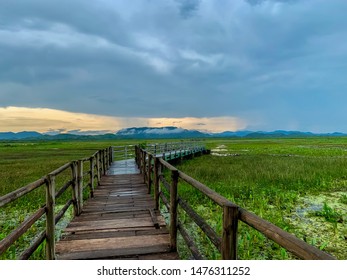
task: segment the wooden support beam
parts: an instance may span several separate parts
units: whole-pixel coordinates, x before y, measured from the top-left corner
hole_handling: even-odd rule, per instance
[[[90,197],[94,197],[94,167],[95,163],[94,165],[95,159],[93,155],[91,158],[90,156],[90,176],[89,180],[90,192]]]
[[[159,161],[159,158],[155,157],[154,160],[154,191],[155,205],[155,209],[158,210],[159,208],[159,202],[160,188],[159,190],[160,184],[159,178],[161,171],[161,165]]]
[[[152,155],[148,153],[147,166],[148,164],[147,175],[147,180],[148,192],[150,195],[151,191],[151,186],[152,182],[151,177],[152,165],[151,163],[152,159]]]
[[[238,207],[234,205],[225,205],[223,208],[223,225],[222,242],[221,247],[222,259],[227,260],[237,260],[237,240],[238,218]]]
[[[78,160],[77,165],[77,193],[78,197],[77,201],[78,205],[78,211],[77,215],[80,215],[82,211],[83,205],[83,162],[82,160]]]
[[[178,205],[177,198],[177,193],[178,179],[179,173],[178,175],[178,170],[172,170],[171,172],[171,176],[172,182],[170,188],[170,241],[171,251],[177,251],[177,203]]]
[[[78,182],[78,171],[77,162],[75,161],[71,163],[71,174],[73,183],[72,186],[72,196],[74,211],[74,216],[78,216],[80,211],[79,208],[79,201]]]
[[[55,218],[54,214],[55,206],[55,176],[51,174],[50,173],[47,177],[46,192],[46,259],[52,260],[55,259]]]

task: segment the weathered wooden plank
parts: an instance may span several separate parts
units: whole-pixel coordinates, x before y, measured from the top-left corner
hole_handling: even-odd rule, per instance
[[[86,222],[74,223],[70,223],[68,227],[65,230],[65,232],[69,232],[82,231],[89,230],[110,229],[132,228],[148,227],[152,226],[153,228],[153,223],[151,219],[147,220],[141,218],[139,219],[122,219],[118,220],[96,221]]]
[[[87,239],[68,241],[63,240],[56,245],[56,253],[59,254],[79,252],[93,251],[114,250],[113,256],[124,255],[124,253],[119,253],[122,249],[124,252],[128,249],[132,249],[140,254],[145,250],[147,254],[150,250],[150,247],[160,246],[167,247],[169,246],[169,237],[166,233],[161,235],[151,235],[143,236],[139,239],[137,236],[104,238],[96,239]]]
[[[140,200],[134,201],[128,200],[130,201],[122,201],[111,203],[98,203],[86,206],[84,210],[96,209],[114,208],[116,209],[127,208],[130,206],[136,206],[151,205],[153,204],[151,200]]]
[[[97,250],[76,252],[60,254],[56,255],[58,260],[72,260],[77,259],[81,260],[88,259],[123,259],[134,258],[134,256],[139,257],[142,255],[148,256],[149,254],[164,253],[160,255],[165,256],[170,250],[169,246],[165,244],[161,244],[159,245],[155,245],[146,247],[126,248],[121,248],[116,250],[110,249]],[[164,259],[164,257],[161,258]]]
[[[146,210],[141,210],[143,211],[135,212],[131,212],[133,211],[127,212],[118,212],[120,213],[114,212],[100,213],[96,214],[90,213],[90,215],[87,215],[83,214],[75,218],[74,221],[79,222],[77,221],[92,220],[102,220],[113,219],[120,218],[118,219],[127,218],[132,218],[149,217],[149,215]]]
[[[112,230],[105,230],[78,232],[72,234],[70,233],[66,233],[62,238],[62,240],[68,240],[89,239],[95,239],[104,238],[134,236],[152,235],[169,234],[167,228],[154,229],[154,228],[146,228],[142,229],[132,230],[134,229],[121,231],[117,230],[118,231]]]
[[[79,223],[77,222],[94,221],[100,221],[105,220],[105,221],[109,220],[120,219],[118,220],[125,219],[123,220],[130,219],[139,218],[143,219],[143,218],[147,219],[152,218],[153,223],[158,222],[156,223],[161,223],[165,220],[162,216],[157,213],[156,214],[153,210],[153,217],[148,213],[142,211],[138,213],[134,212],[134,213],[129,212],[113,213],[107,215],[103,215],[102,213],[99,215],[91,215],[91,217],[88,217],[88,215],[79,216],[78,218],[73,219],[73,222]]]
[[[154,203],[149,204],[145,203],[147,204],[133,204],[118,206],[120,207],[114,206],[97,207],[85,209],[84,212],[87,213],[89,212],[92,213],[103,211],[130,211],[134,209],[139,210],[147,209],[150,208],[154,208]]]
[[[135,207],[130,206],[127,208],[116,208],[116,207],[112,209],[113,208],[103,209],[102,208],[96,209],[87,209],[83,211],[85,213],[83,214],[95,213],[93,214],[101,213],[101,214],[105,212],[115,212],[120,211],[118,212],[135,211],[142,211],[152,207],[145,207],[149,205],[146,205],[141,207],[133,206]]]
[[[78,227],[93,227],[96,229],[112,228],[131,227],[152,226],[153,226],[153,222],[152,217],[143,217],[141,218],[117,219],[97,220],[71,221],[67,228],[68,229]],[[165,225],[165,222],[161,219],[157,219],[157,223],[161,225]]]

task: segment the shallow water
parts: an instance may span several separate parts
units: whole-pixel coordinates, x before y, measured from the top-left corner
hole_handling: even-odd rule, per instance
[[[306,196],[299,199],[297,206],[293,210],[285,219],[293,226],[298,237],[303,239],[310,244],[315,246],[333,255],[338,259],[347,260],[347,205],[342,202],[341,198],[347,194],[346,192],[332,192],[330,193],[322,193],[324,194]],[[335,212],[341,214],[342,219],[338,222],[329,222],[323,217],[317,216],[317,212],[322,211],[325,202]]]

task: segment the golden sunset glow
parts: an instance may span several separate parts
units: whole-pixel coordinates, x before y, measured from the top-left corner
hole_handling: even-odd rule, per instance
[[[187,129],[194,129],[206,131],[217,132],[228,130],[238,130],[246,128],[246,123],[240,119],[232,117],[200,118],[192,118],[188,117],[182,118],[135,118],[115,117],[91,114],[77,113],[45,108],[8,107],[2,107],[0,110],[0,131],[10,131],[14,132],[25,131],[37,131],[42,133],[55,131],[66,132],[77,130],[81,132],[93,131],[108,132],[115,132],[123,128],[147,126],[152,127],[175,126]]]

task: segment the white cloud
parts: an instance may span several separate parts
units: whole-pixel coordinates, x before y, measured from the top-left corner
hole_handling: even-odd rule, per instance
[[[217,66],[219,62],[221,62],[223,58],[223,55],[221,54],[208,54],[204,55],[197,52],[193,50],[182,50],[181,49],[180,54],[182,57],[182,58],[195,62],[201,62],[205,64],[207,64],[211,66]]]
[[[25,47],[34,48],[53,47],[66,49],[73,48],[94,48],[99,49],[110,48],[111,44],[101,37],[83,34],[78,32],[65,24],[59,24],[55,23],[48,28],[44,30],[24,28],[12,29],[0,29],[0,37],[1,38],[0,44],[15,47]]]

